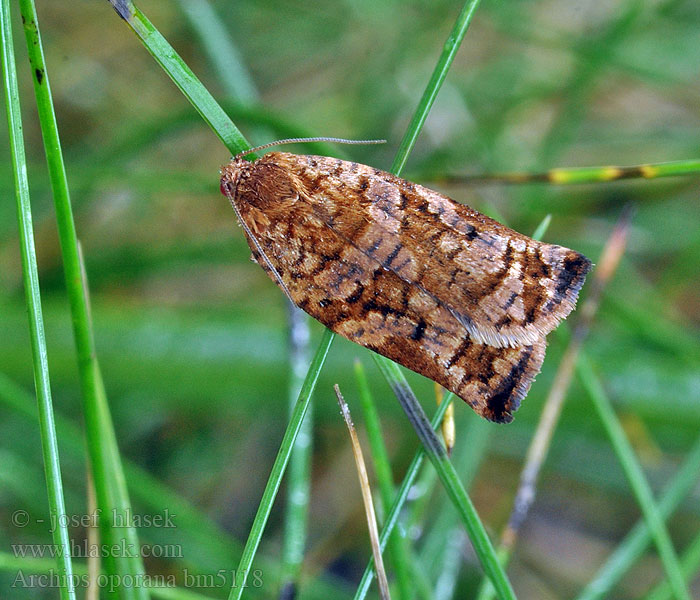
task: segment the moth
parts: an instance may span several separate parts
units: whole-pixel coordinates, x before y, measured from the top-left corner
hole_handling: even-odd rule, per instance
[[[338,334],[431,379],[459,396],[484,418],[501,423],[509,422],[541,367],[545,355],[546,337],[573,309],[591,263],[585,256],[571,249],[533,240],[435,191],[369,166],[330,157],[271,152],[252,162],[243,157],[268,145],[240,154],[221,170],[220,190],[229,199],[244,230],[253,258],[294,304]]]

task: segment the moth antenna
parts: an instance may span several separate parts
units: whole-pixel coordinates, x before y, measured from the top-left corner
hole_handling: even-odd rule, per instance
[[[382,144],[387,142],[383,139],[367,140],[353,140],[341,138],[327,137],[315,137],[305,138],[302,137],[298,138],[290,138],[267,143],[239,153],[234,156],[234,160],[238,159],[249,154],[255,153],[273,146],[296,143],[330,142],[342,144],[361,145],[368,144]]]
[[[288,289],[279,273],[275,268],[251,230],[243,219],[241,213],[234,200],[232,195],[227,191],[227,195],[235,213],[240,223],[248,237],[251,240],[269,268],[274,275],[279,285],[292,304],[295,304]]]

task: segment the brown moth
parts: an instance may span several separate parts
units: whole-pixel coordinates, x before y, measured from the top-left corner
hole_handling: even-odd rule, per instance
[[[571,312],[591,264],[586,257],[570,249],[533,240],[437,192],[369,166],[328,157],[271,152],[252,163],[237,155],[221,172],[221,191],[229,198],[244,229],[254,259],[295,304],[336,333],[429,378],[455,393],[486,419],[509,423],[543,363],[547,334]]]

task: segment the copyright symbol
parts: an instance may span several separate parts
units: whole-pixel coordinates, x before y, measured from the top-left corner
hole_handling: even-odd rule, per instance
[[[27,511],[23,510],[18,510],[13,512],[11,516],[11,522],[14,526],[19,527],[25,527],[29,522],[30,517]]]

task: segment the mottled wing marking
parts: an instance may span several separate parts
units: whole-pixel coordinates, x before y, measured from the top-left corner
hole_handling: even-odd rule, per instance
[[[359,248],[365,248],[408,282],[428,290],[462,322],[475,340],[497,346],[530,344],[547,335],[573,308],[591,262],[577,252],[558,246],[532,240],[434,191],[364,165],[348,168],[349,163],[332,158],[273,153],[273,160],[295,174],[307,191],[304,197],[321,218],[325,218],[335,231]],[[358,228],[357,223],[370,222],[367,228]],[[407,249],[407,240],[415,242]],[[351,194],[354,202],[347,202]]]
[[[496,422],[508,422],[526,394],[543,361],[545,344],[541,339],[535,345],[516,348],[498,348],[474,342],[463,325],[446,309],[425,292],[416,290],[396,275],[338,237],[332,245],[326,236],[327,247],[321,255],[290,252],[283,241],[264,245],[265,252],[275,264],[296,304],[335,332],[434,380],[466,401],[481,415]],[[313,226],[319,235],[326,229],[321,222],[312,217],[302,222],[306,232]],[[294,236],[293,229],[281,227],[274,237],[282,240]],[[266,263],[254,253],[256,260],[269,273]],[[304,278],[293,275],[299,267],[305,271]]]

